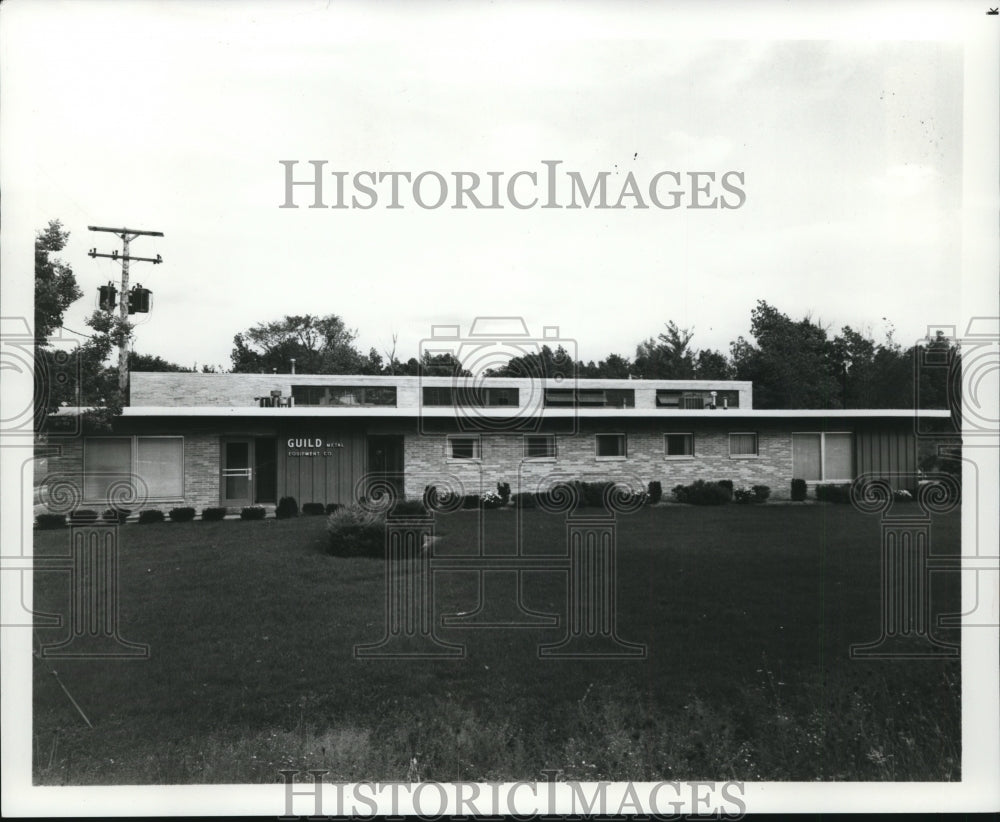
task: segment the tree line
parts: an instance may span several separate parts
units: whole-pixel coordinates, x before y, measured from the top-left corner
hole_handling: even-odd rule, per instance
[[[836,335],[808,316],[794,320],[762,299],[751,311],[749,337],[739,336],[730,343],[728,352],[693,347],[694,331],[667,320],[662,331],[637,343],[633,357],[612,353],[597,362],[576,360],[562,347],[544,346],[485,373],[494,377],[559,377],[686,380],[748,380],[753,382],[754,406],[761,409],[922,408],[945,408],[961,381],[947,368],[921,368],[923,363],[957,362],[958,344],[942,334],[904,349],[888,331],[883,341],[845,325]],[[132,325],[111,312],[96,310],[85,321],[92,333],[68,354],[51,340],[69,306],[83,296],[70,267],[56,257],[70,236],[56,220],[35,235],[35,323],[36,367],[41,370],[44,396],[38,404],[39,419],[61,404],[95,406],[113,415],[127,399],[118,394],[117,371],[107,363],[120,341],[132,342]],[[290,372],[309,374],[432,375],[436,376],[469,375],[449,354],[398,358],[395,344],[383,353],[373,348],[364,354],[356,345],[357,335],[340,316],[302,314],[261,322],[234,335],[229,367],[203,365],[201,370],[237,373]],[[148,371],[194,371],[159,356],[131,352],[129,369]]]

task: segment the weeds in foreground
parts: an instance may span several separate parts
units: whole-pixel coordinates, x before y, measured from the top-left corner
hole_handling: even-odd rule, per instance
[[[240,728],[148,747],[131,740],[127,761],[115,760],[115,733],[80,729],[35,737],[35,777],[39,784],[178,783],[263,783],[281,780],[280,770],[326,769],[328,781],[484,781],[540,778],[542,768],[557,770],[559,780],[733,779],[750,781],[771,780],[944,781],[960,779],[961,749],[958,668],[939,668],[929,691],[916,695],[873,669],[856,680],[830,679],[806,686],[783,682],[762,658],[758,683],[725,699],[696,695],[669,709],[611,684],[591,685],[544,716],[529,704],[499,705],[490,712],[476,711],[446,695],[417,703],[396,700],[382,706],[376,726],[321,721],[322,710],[299,711],[291,728]]]

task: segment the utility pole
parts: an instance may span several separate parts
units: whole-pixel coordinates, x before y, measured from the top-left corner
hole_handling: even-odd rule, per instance
[[[88,226],[88,230],[113,233],[122,240],[123,250],[120,255],[116,250],[110,254],[97,253],[96,248],[90,250],[89,257],[104,257],[121,261],[122,270],[119,306],[119,316],[123,325],[127,323],[130,310],[129,273],[129,264],[132,260],[158,264],[163,262],[159,254],[154,258],[129,256],[130,242],[140,236],[164,237],[163,232],[94,226]],[[122,338],[119,348],[119,388],[124,399],[128,383],[128,338]]]

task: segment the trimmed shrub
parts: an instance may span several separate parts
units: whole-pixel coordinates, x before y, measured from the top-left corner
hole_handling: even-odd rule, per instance
[[[169,515],[170,520],[174,522],[188,522],[193,521],[197,511],[192,507],[178,507],[170,510]]]
[[[728,503],[732,497],[730,489],[720,483],[697,480],[688,486],[680,485],[676,486],[672,489],[672,493],[677,502],[696,505],[718,505]]]
[[[848,504],[851,502],[849,485],[837,485],[829,484],[827,485],[818,485],[815,490],[816,500],[823,501],[839,504]]]
[[[649,504],[657,504],[662,498],[662,485],[660,481],[654,481],[649,481],[647,488],[647,496]]]
[[[536,507],[536,503],[535,494],[528,492],[520,492],[513,495],[512,500],[515,506],[525,509]]]
[[[244,520],[263,520],[266,515],[266,509],[261,506],[249,506],[241,508],[240,518]]]
[[[481,500],[479,494],[467,494],[463,496],[462,507],[464,509],[479,509]]]
[[[39,513],[36,518],[36,524],[39,529],[43,530],[64,528],[66,525],[66,515],[59,513]]]
[[[297,517],[299,510],[297,502],[294,497],[284,497],[279,500],[276,510],[275,515],[277,519],[283,519]]]
[[[428,512],[422,500],[398,500],[389,513],[389,517],[426,516]]]
[[[141,524],[159,523],[164,522],[165,519],[163,511],[156,509],[140,510],[138,521]]]
[[[209,507],[204,509],[203,510],[201,516],[202,521],[220,521],[224,519],[228,510],[223,507]]]
[[[378,558],[385,557],[385,520],[379,515],[365,510],[358,505],[340,507],[329,516],[327,527],[329,538],[328,551],[331,555],[347,557],[364,556]]]
[[[322,503],[310,502],[302,504],[302,513],[307,516],[322,515],[325,513],[325,507]]]
[[[499,493],[491,491],[487,491],[482,494],[480,498],[480,504],[485,509],[499,509],[504,503]]]
[[[99,517],[97,511],[90,509],[76,509],[70,512],[69,518],[70,524],[83,524],[96,522]]]
[[[125,522],[131,513],[131,511],[127,509],[108,509],[103,512],[103,519],[106,521],[121,524]]]
[[[609,481],[582,482],[578,481],[574,483],[577,495],[578,506],[595,507],[603,507],[605,495],[614,483]]]
[[[330,503],[326,505],[325,512],[328,516],[341,508],[341,504],[337,503]]]
[[[497,493],[501,499],[501,506],[506,506],[510,500],[511,494],[511,489],[509,483],[505,482],[497,482]]]
[[[761,485],[756,485],[749,488],[740,488],[734,489],[734,501],[740,504],[757,504],[764,503],[770,495],[770,487]]]
[[[794,501],[805,501],[807,497],[807,485],[805,480],[801,479],[792,479],[791,484],[791,499]]]
[[[733,497],[734,489],[734,484],[732,480],[722,480],[715,483],[715,484],[725,489],[728,494],[730,501]]]

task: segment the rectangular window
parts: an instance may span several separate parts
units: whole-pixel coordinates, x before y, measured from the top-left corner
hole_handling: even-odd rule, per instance
[[[546,434],[544,435],[525,435],[524,440],[524,459],[548,459],[555,458],[556,452],[555,436]]]
[[[107,501],[110,485],[130,480],[132,474],[131,447],[132,438],[88,438],[84,445],[84,500]]]
[[[596,454],[597,458],[614,459],[624,459],[627,455],[626,438],[626,434],[596,434]]]
[[[449,458],[457,460],[479,460],[481,457],[481,442],[479,436],[450,436],[448,439],[448,454]]]
[[[729,435],[730,457],[749,457],[758,455],[758,439],[756,433],[744,433],[732,433]]]
[[[424,386],[422,398],[424,406],[450,406],[453,404],[452,387],[428,387]]]
[[[514,387],[456,388],[448,387],[423,387],[423,404],[427,406],[451,406],[457,403],[464,407],[518,407],[519,389]]]
[[[796,433],[792,435],[793,471],[794,478],[810,481],[850,481],[853,477],[852,434],[839,432],[837,433]]]
[[[793,474],[793,478],[802,479],[808,481],[818,481],[822,479],[822,438],[820,433],[809,433],[799,434],[792,434]]]
[[[179,437],[136,437],[136,473],[146,484],[148,494],[150,498],[183,498],[183,440]]]
[[[664,437],[664,452],[666,457],[690,457],[694,455],[694,450],[693,446],[694,438],[693,434],[666,434]]]
[[[594,407],[631,408],[635,407],[635,389],[600,389],[590,388],[564,389],[546,388],[544,395],[544,405],[548,407]]]
[[[295,406],[387,406],[392,407],[396,406],[396,386],[313,386],[293,385],[291,389]]]
[[[182,499],[184,494],[183,459],[183,438],[179,436],[119,437],[88,438],[84,444],[84,499],[93,502],[107,502],[111,485],[126,482],[133,482],[133,476],[138,478],[136,496],[151,499]]]
[[[695,409],[703,409],[711,407],[713,397],[710,391],[683,391],[667,389],[657,389],[656,394],[656,406],[662,408]],[[715,402],[717,408],[739,408],[739,392],[730,390],[716,391]]]

